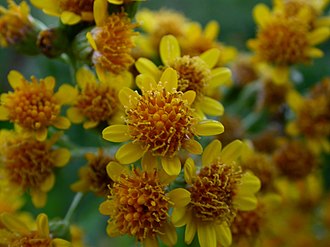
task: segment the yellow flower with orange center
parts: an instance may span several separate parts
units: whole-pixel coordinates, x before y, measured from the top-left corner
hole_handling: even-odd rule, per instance
[[[186,149],[189,153],[198,154],[202,153],[203,148],[194,138],[194,136],[208,136],[223,133],[223,126],[220,122],[213,120],[202,120],[194,114],[193,108],[191,106],[195,98],[196,93],[191,90],[184,92],[177,91],[178,85],[178,80],[177,73],[172,68],[167,68],[162,74],[158,83],[154,79],[149,76],[141,76],[138,78],[140,87],[142,91],[141,95],[129,88],[123,88],[119,93],[119,99],[124,106],[126,111],[125,125],[111,125],[103,130],[103,138],[112,142],[123,142],[131,140],[131,142],[125,144],[116,151],[116,159],[123,164],[129,164],[138,160],[143,156],[142,165],[155,164],[158,156],[160,158],[163,169],[170,175],[178,175],[181,169],[181,164],[179,156],[179,151]]]
[[[61,18],[62,23],[69,25],[74,25],[81,21],[88,21],[90,22],[94,20],[93,12],[93,8],[94,0],[31,0],[31,3],[38,8],[43,10],[47,14],[53,16],[57,16]]]
[[[220,53],[218,49],[214,48],[206,51],[199,56],[190,57],[189,55],[181,56],[180,46],[176,38],[171,35],[167,35],[162,38],[160,45],[160,53],[161,59],[166,68],[168,67],[172,68],[177,72],[178,80],[178,85],[177,90],[183,92],[193,90],[196,94],[196,100],[193,106],[201,117],[204,117],[204,113],[208,115],[217,116],[222,115],[224,111],[222,104],[219,101],[207,96],[212,93],[221,85],[230,84],[231,80],[231,72],[228,68],[222,67],[216,67]],[[150,77],[155,81],[159,80],[162,70],[157,67],[153,62],[146,58],[139,58],[135,64],[138,71],[143,75]]]
[[[109,236],[113,237],[126,234],[134,237],[146,247],[158,247],[158,237],[168,246],[175,246],[177,239],[177,234],[175,228],[169,218],[169,211],[171,207],[184,206],[188,204],[190,200],[189,195],[191,194],[186,190],[181,188],[175,189],[169,192],[166,191],[167,184],[161,175],[156,169],[147,171],[142,171],[138,169],[129,170],[128,167],[124,167],[116,162],[110,162],[107,167],[107,171],[114,183],[111,189],[111,194],[107,200],[101,204],[99,209],[102,214],[111,216],[108,222],[107,232]]]
[[[8,120],[21,127],[24,131],[35,135],[37,140],[42,141],[46,139],[49,126],[54,126],[60,129],[66,129],[70,127],[70,121],[66,118],[60,115],[61,106],[71,102],[71,93],[74,93],[74,88],[68,85],[64,84],[58,89],[58,92],[54,93],[55,79],[50,76],[39,80],[32,76],[30,82],[25,79],[22,74],[17,71],[12,70],[8,76],[8,80],[14,92],[5,93],[1,95],[0,116],[0,120]]]
[[[27,36],[29,32],[33,29],[31,21],[31,17],[29,16],[30,10],[28,5],[24,0],[18,5],[12,0],[8,0],[8,9],[4,8],[5,7],[0,6],[0,46],[5,47],[9,45],[13,45],[18,43]]]
[[[86,37],[94,50],[92,58],[92,61],[98,70],[107,71],[115,74],[119,74],[129,69],[129,67],[135,62],[130,52],[135,45],[132,38],[138,34],[133,30],[137,25],[132,22],[125,12],[114,13],[109,16],[107,10],[107,0],[95,0],[94,11],[96,26],[91,32],[88,32]]]
[[[120,118],[123,114],[123,112],[118,101],[118,92],[121,88],[130,86],[132,79],[132,75],[126,71],[118,75],[107,73],[98,74],[99,81],[92,72],[84,66],[78,70],[76,75],[77,83],[80,88],[75,94],[74,101],[71,107],[68,109],[67,114],[72,123],[79,123],[84,122],[83,126],[87,129],[95,127],[100,123],[109,122],[121,122]]]
[[[109,177],[106,171],[106,167],[110,161],[113,161],[114,159],[103,153],[105,152],[100,148],[98,154],[96,155],[92,153],[86,153],[85,158],[87,159],[88,163],[84,166],[79,169],[79,174],[80,180],[71,185],[71,190],[78,192],[88,192],[90,191],[100,196],[107,196],[109,193],[108,185],[110,188],[113,182]]]
[[[37,207],[42,207],[45,205],[47,197],[47,192],[51,190],[54,185],[55,180],[54,169],[57,167],[62,167],[66,165],[70,158],[70,152],[64,148],[59,148],[55,149],[52,147],[59,136],[53,135],[52,139],[41,142],[31,138],[21,133],[3,130],[0,133],[0,137],[2,145],[0,153],[3,157],[3,165],[5,174],[11,185],[27,191],[31,194],[33,204]]]
[[[234,162],[240,155],[242,147],[242,143],[237,140],[232,142],[222,149],[221,144],[218,140],[213,140],[205,149],[202,156],[202,166],[197,174],[196,171],[195,162],[189,157],[184,166],[184,176],[191,194],[191,201],[186,207],[173,208],[172,219],[175,226],[180,227],[186,225],[185,232],[185,243],[190,244],[197,232],[200,247],[230,246],[232,239],[231,231],[229,227],[237,212],[237,210],[248,211],[256,208],[257,200],[254,194],[260,189],[260,180],[250,172],[242,172],[241,168]]]
[[[274,67],[273,76],[274,81],[280,83],[288,80],[288,68],[292,65],[310,62],[309,61],[313,58],[318,58],[323,56],[323,52],[314,46],[323,42],[330,36],[330,29],[327,27],[321,27],[310,30],[305,21],[300,18],[286,18],[284,15],[274,14],[263,4],[258,4],[254,9],[254,18],[258,26],[257,38],[248,41],[248,45],[251,50],[255,52],[255,56],[257,61],[269,64]]]
[[[42,213],[37,216],[36,223],[36,229],[31,229],[22,221],[13,215],[7,213],[3,213],[0,217],[0,222],[6,227],[0,231],[0,244],[3,244],[7,246],[18,247],[26,246],[43,247],[68,247],[72,246],[71,243],[63,239],[57,238],[53,238],[49,228],[48,219],[47,215]]]

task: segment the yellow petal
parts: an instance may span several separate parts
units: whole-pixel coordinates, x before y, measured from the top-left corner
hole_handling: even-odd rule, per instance
[[[241,154],[242,148],[243,148],[243,144],[240,140],[237,140],[233,141],[224,147],[221,153],[221,159],[224,163],[229,164],[233,161],[237,159]]]
[[[187,222],[188,214],[186,214],[186,207],[179,208],[175,207],[172,212],[171,219],[172,223],[177,227],[180,227],[186,224]]]
[[[200,247],[216,247],[217,243],[216,233],[213,224],[207,223],[201,223],[203,224],[199,224],[197,230]]]
[[[200,100],[199,105],[204,113],[211,116],[220,116],[224,114],[224,108],[222,104],[218,101],[209,97],[205,96]]]
[[[41,192],[46,192],[50,191],[53,187],[55,183],[55,176],[52,172],[43,182],[40,187]]]
[[[24,76],[19,72],[15,70],[11,70],[8,75],[8,77],[7,75],[8,81],[10,85],[13,89],[17,89],[15,88],[20,87],[24,84],[23,83],[25,80]]]
[[[69,242],[63,239],[56,238],[52,240],[52,247],[72,247],[72,244]]]
[[[4,106],[0,106],[0,121],[4,121],[8,120],[9,115],[9,111]]]
[[[3,212],[1,215],[1,221],[6,228],[13,232],[19,233],[21,235],[26,236],[30,234],[30,231],[28,227],[22,222],[17,218],[10,214],[6,212]]]
[[[239,186],[239,192],[237,192],[241,195],[246,194],[251,194],[255,193],[260,190],[261,184],[261,183],[258,177],[257,177],[250,172],[245,172],[247,173],[244,173],[241,179],[241,183]]]
[[[197,226],[196,223],[192,218],[192,216],[188,217],[187,218],[187,224],[185,230],[185,243],[189,245],[190,245],[195,236],[197,230]]]
[[[190,153],[193,154],[201,154],[203,152],[203,148],[199,142],[193,139],[188,139],[188,140],[184,142],[183,147],[186,150]]]
[[[194,101],[196,97],[196,92],[192,90],[187,90],[189,91],[184,92],[182,96],[183,99],[187,100],[189,105],[191,105]]]
[[[122,173],[123,174],[127,174],[129,173],[128,168],[122,165],[117,162],[113,161],[112,161],[107,165],[106,169],[108,176],[114,181],[118,181]]]
[[[196,176],[196,167],[193,159],[189,157],[186,161],[184,165],[184,177],[187,184],[192,184],[193,180]]]
[[[158,240],[155,236],[150,236],[152,237],[146,237],[142,242],[142,246],[147,247],[159,247]]]
[[[85,117],[83,114],[78,108],[74,107],[70,107],[67,111],[67,116],[72,123],[77,124],[82,123],[84,121]]]
[[[321,50],[317,48],[313,47],[309,47],[307,50],[306,48],[305,55],[311,58],[319,58],[324,56],[324,52]]]
[[[62,23],[64,24],[71,25],[77,24],[80,20],[81,22],[81,17],[78,15],[72,12],[67,11],[63,11],[61,14],[60,18]]]
[[[108,200],[103,202],[102,202],[99,207],[99,212],[104,215],[110,215],[108,214],[112,211],[110,210],[113,210],[113,201]]]
[[[204,34],[205,38],[209,40],[216,40],[220,31],[220,27],[218,22],[216,21],[209,21],[205,27],[204,32]]]
[[[160,43],[160,56],[162,61],[164,65],[169,66],[171,66],[176,58],[180,57],[181,55],[181,53],[179,43],[176,38],[172,35],[165,35],[167,36],[163,36]]]
[[[272,71],[272,76],[274,83],[278,84],[283,84],[287,82],[288,82],[289,78],[289,71],[288,67],[274,67]]]
[[[137,69],[140,74],[146,74],[151,76],[154,80],[158,80],[160,76],[160,71],[156,65],[150,60],[146,58],[140,58],[136,61],[135,65]]]
[[[128,108],[132,108],[136,106],[138,102],[140,95],[135,91],[127,87],[123,87],[119,92],[118,96],[120,101],[122,105]]]
[[[97,50],[97,46],[95,41],[91,33],[92,32],[87,32],[86,37],[89,43],[94,50]]]
[[[86,129],[91,129],[96,127],[99,123],[98,121],[86,121],[85,123],[84,121],[83,128]]]
[[[58,92],[54,95],[61,105],[64,104],[71,104],[75,101],[78,94],[78,93],[77,89],[67,84],[62,84],[58,90]]]
[[[69,161],[71,157],[71,154],[69,150],[65,148],[59,148],[57,149],[51,153],[51,158],[53,162],[56,167],[62,167],[66,165]]]
[[[218,62],[220,55],[220,50],[217,48],[213,48],[211,49],[210,49],[201,54],[200,57],[208,66],[208,68],[213,68]]]
[[[221,142],[219,140],[215,139],[205,147],[202,157],[202,166],[208,166],[218,157],[219,157],[221,152],[222,146]]]
[[[42,213],[38,215],[36,220],[37,226],[37,230],[39,234],[42,238],[48,238],[49,236],[49,231],[48,218],[46,214]]]
[[[179,157],[176,156],[172,158],[168,158],[162,157],[161,159],[161,163],[164,170],[168,175],[172,176],[176,176],[180,173],[181,169],[181,162],[179,158]]]
[[[106,0],[95,0],[94,3],[93,9],[96,26],[100,26],[104,25],[105,22],[108,16],[108,4]]]
[[[224,223],[220,225],[217,225],[215,228],[218,241],[223,247],[227,247],[231,246],[232,242],[232,236],[231,231],[227,224],[228,223]]]
[[[253,16],[256,23],[262,28],[264,28],[269,20],[271,16],[271,14],[269,8],[264,4],[257,4],[253,10]]]
[[[54,126],[59,129],[68,129],[71,125],[71,124],[68,118],[60,116],[59,116],[54,120],[53,125]]]
[[[174,69],[170,68],[167,68],[163,73],[161,76],[160,81],[164,83],[164,86],[167,91],[172,92],[172,91],[177,89],[178,85],[178,77],[177,73]]]
[[[32,200],[33,205],[37,208],[41,208],[45,206],[47,198],[47,194],[46,193],[36,189],[31,189],[30,192]]]
[[[322,27],[315,29],[309,33],[308,38],[309,43],[311,46],[316,45],[321,43],[327,39],[329,38],[330,34],[330,28],[328,27]]]
[[[188,190],[181,188],[177,188],[172,190],[167,194],[171,201],[172,202],[174,203],[174,207],[184,207],[189,204],[191,200],[190,193]]]
[[[76,74],[76,78],[77,84],[78,84],[80,88],[85,88],[86,84],[89,83],[96,83],[96,79],[92,71],[85,67],[81,67],[77,72]]]
[[[223,133],[224,129],[224,126],[219,122],[215,120],[204,120],[200,122],[195,126],[195,134],[199,136],[208,136],[217,135]]]
[[[46,128],[42,128],[37,130],[36,129],[35,136],[38,141],[45,141],[47,137],[48,131],[48,129]]]
[[[157,88],[157,84],[153,77],[147,74],[141,74],[136,77],[136,85],[143,91],[153,90],[153,89]]]
[[[296,91],[295,90],[291,90],[287,93],[286,98],[286,100],[290,108],[296,113],[300,111],[300,110],[303,106],[304,100],[302,96]]]
[[[105,128],[102,132],[102,136],[105,140],[113,142],[124,142],[129,140],[130,138],[130,136],[128,134],[128,126],[126,125],[121,125],[117,124],[119,125],[112,125]]]
[[[125,144],[118,149],[115,156],[118,161],[123,164],[129,164],[133,163],[138,160],[142,157],[145,151],[141,146],[140,144],[132,143],[131,142],[126,144]]]
[[[257,204],[257,198],[254,196],[242,196],[236,195],[236,196],[233,201],[233,203],[239,210],[246,211],[254,210],[256,208]]]
[[[208,82],[208,87],[211,88],[215,88],[221,85],[230,85],[231,81],[232,74],[230,69],[224,67],[220,67],[211,70],[212,76],[212,77]]]
[[[56,83],[55,78],[52,76],[48,76],[42,80],[44,81],[44,82],[46,86],[47,90],[52,91],[53,91]]]
[[[153,155],[149,152],[147,152],[142,158],[141,162],[142,168],[145,171],[152,171],[158,167],[158,161],[157,157]]]
[[[175,245],[177,241],[177,234],[176,229],[172,223],[166,222],[161,228],[161,232],[165,233],[164,234],[160,234],[158,235],[163,243],[167,246],[175,246]],[[154,247],[154,246],[155,245],[151,246]]]
[[[108,0],[108,2],[112,4],[119,5],[123,4],[124,1],[122,0]]]

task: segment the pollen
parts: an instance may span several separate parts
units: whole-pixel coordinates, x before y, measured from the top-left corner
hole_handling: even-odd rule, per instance
[[[191,193],[191,205],[194,215],[202,221],[207,222],[227,222],[229,226],[235,216],[237,211],[233,205],[233,198],[236,193],[236,187],[240,182],[242,176],[242,172],[240,168],[218,162],[217,162],[209,166],[203,167],[193,183],[189,190]]]
[[[131,21],[124,12],[120,13],[115,13],[109,16],[105,21],[104,25],[93,30],[92,34],[96,44],[97,50],[98,51],[94,51],[92,59],[94,64],[98,66],[107,71],[117,74],[126,70],[135,62],[131,54],[131,49],[135,46],[132,37],[138,34],[133,29],[138,25],[131,23]]]
[[[138,142],[142,144],[144,148],[151,151],[153,155],[160,156],[167,156],[173,157],[181,147],[185,141],[193,137],[193,132],[192,127],[194,123],[194,119],[192,110],[186,101],[182,98],[183,93],[175,91],[173,92],[169,92],[164,89],[162,90],[151,90],[144,92],[143,96],[140,96],[139,101],[136,107],[127,110],[127,118],[126,120],[129,128],[129,132],[134,142]]]
[[[76,107],[90,120],[96,122],[101,122],[109,120],[114,112],[117,108],[118,102],[117,91],[113,88],[106,84],[98,83],[100,84],[92,83],[87,83],[85,87],[82,90],[77,99]]]
[[[305,51],[309,46],[308,39],[308,26],[303,22],[295,18],[276,18],[263,29],[259,31],[258,36],[258,44],[256,48],[257,53],[261,58],[264,61],[280,66],[286,66],[298,63],[303,63],[308,61],[308,57],[306,56]]]
[[[132,175],[121,175],[118,181],[115,182],[111,191],[112,196],[110,197],[114,202],[114,206],[113,215],[110,215],[110,221],[113,221],[117,226],[120,233],[130,235],[136,237],[138,241],[142,241],[148,238],[154,238],[157,234],[162,233],[161,228],[167,221],[170,204],[169,198],[165,195],[164,187],[159,180],[159,175],[157,171],[144,172],[134,169]]]
[[[53,90],[47,88],[45,81],[41,78],[39,82],[35,77],[31,77],[32,81],[30,84],[27,80],[22,81],[22,86],[15,88],[15,92],[9,92],[5,100],[4,105],[8,110],[9,115],[8,119],[26,129],[31,130],[36,130],[50,126],[59,115],[60,113],[60,105],[57,101],[53,94]]]
[[[93,12],[93,8],[94,0],[60,0],[59,3],[60,8],[64,11],[68,11],[74,13],[78,15],[80,15],[84,12]]]
[[[52,239],[49,237],[40,237],[38,233],[36,231],[32,231],[27,235],[17,237],[12,239],[10,244],[8,245],[11,246],[15,247],[24,246],[45,247],[48,247],[52,245]]]
[[[207,84],[207,82],[211,77],[211,71],[206,64],[199,56],[191,57],[187,55],[185,56],[176,58],[171,67],[177,71],[178,75],[178,91],[184,92],[190,90],[195,91],[197,95],[203,94],[204,89]]]

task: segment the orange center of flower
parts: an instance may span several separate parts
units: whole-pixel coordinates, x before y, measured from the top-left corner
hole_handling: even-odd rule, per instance
[[[262,87],[262,91],[260,95],[261,104],[265,107],[269,107],[270,109],[271,110],[278,111],[281,105],[285,103],[286,99],[286,93],[288,92],[289,88],[288,84],[275,84],[272,80],[268,79],[267,79],[263,82]]]
[[[161,228],[168,220],[169,199],[165,194],[164,187],[159,180],[159,175],[156,170],[152,172],[141,172],[135,169],[132,175],[121,175],[119,181],[115,182],[113,186],[111,199],[114,201],[115,209],[110,217],[115,223],[120,233],[135,236],[140,242],[147,238],[153,238],[157,234],[162,232]]]
[[[309,24],[312,25],[314,20],[317,18],[317,12],[316,10],[311,3],[311,1],[291,0],[290,0],[285,3],[284,10],[286,17],[295,17],[300,13],[298,12],[304,11],[309,14],[311,19]]]
[[[21,139],[17,138],[9,143],[6,148],[5,157],[5,168],[8,175],[9,180],[13,183],[19,186],[24,189],[31,188],[40,188],[41,184],[51,175],[54,164],[51,158],[51,151],[48,143],[43,142],[39,142],[35,140],[31,139]]]
[[[138,25],[132,23],[125,13],[119,13],[113,14],[107,18],[104,25],[100,27],[98,27],[92,31],[95,42],[98,50],[93,53],[93,60],[94,64],[101,66],[103,69],[111,72],[117,74],[126,70],[133,64],[134,60],[131,54],[131,49],[135,46],[132,40],[132,37],[138,34],[134,32],[134,28]]]
[[[94,0],[60,0],[59,3],[60,7],[63,11],[67,11],[72,12],[79,15],[83,12],[93,12],[93,8]]]
[[[184,92],[190,90],[194,90],[198,96],[203,93],[204,88],[207,84],[207,82],[211,77],[211,71],[206,64],[201,58],[196,56],[194,57],[186,56],[176,58],[171,67],[177,71],[178,75],[178,91]]]
[[[83,114],[85,116],[92,121],[99,122],[105,121],[109,120],[112,115],[117,108],[118,102],[117,91],[105,84],[99,83],[100,84],[92,83],[87,83],[78,97],[77,101],[76,106]]]
[[[13,122],[25,128],[30,130],[34,130],[47,127],[51,125],[53,121],[57,118],[60,112],[60,106],[57,101],[53,95],[53,91],[47,88],[43,80],[41,79],[39,84],[36,78],[32,77],[32,82],[30,83],[24,80],[23,86],[15,88],[15,92],[9,94],[5,101],[4,106],[8,109],[9,113],[9,119]]]
[[[316,159],[314,155],[303,143],[297,142],[292,142],[285,145],[283,145],[280,149],[275,152],[273,158],[276,165],[281,172],[286,176],[292,179],[298,179],[303,178],[310,174],[315,167],[316,167],[317,163]]]
[[[165,156],[173,156],[181,147],[184,142],[193,136],[192,127],[194,119],[191,108],[182,97],[182,92],[169,92],[164,89],[161,91],[152,90],[144,92],[139,101],[136,107],[127,111],[127,123],[129,128],[129,132],[133,139],[133,142],[138,142],[142,144],[144,148],[151,151],[154,155]]]
[[[267,62],[272,63],[276,65],[282,66],[286,66],[298,63],[306,62],[308,58],[305,53],[306,49],[309,45],[307,36],[308,32],[307,25],[303,22],[295,18],[289,19],[283,18],[281,17],[270,23],[263,29],[258,33],[258,37],[259,43],[257,50],[261,58]]]
[[[229,224],[236,215],[236,210],[233,205],[233,198],[236,193],[237,184],[240,183],[242,173],[240,169],[237,169],[232,166],[218,162],[209,166],[203,167],[190,188],[191,196],[191,205],[194,215],[202,221],[215,221],[220,223],[225,221]]]
[[[32,232],[28,235],[22,236],[15,238],[10,241],[9,246],[16,247],[40,247],[51,247],[52,245],[52,239],[50,238],[40,237],[37,232]]]

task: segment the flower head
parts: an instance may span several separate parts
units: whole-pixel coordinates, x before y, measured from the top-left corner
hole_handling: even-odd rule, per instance
[[[67,112],[68,118],[74,123],[79,123],[84,122],[83,126],[87,129],[95,127],[101,123],[119,121],[120,117],[122,114],[122,110],[118,101],[118,91],[125,86],[130,86],[132,79],[131,74],[127,71],[119,75],[115,75],[107,73],[103,73],[98,76],[99,80],[97,80],[94,74],[88,69],[83,67],[78,70],[76,75],[77,79],[77,83],[80,88],[79,92],[77,92],[74,102]]]
[[[36,207],[43,207],[46,202],[47,192],[51,190],[55,182],[54,167],[62,167],[67,164],[70,158],[70,153],[67,149],[61,148],[54,149],[52,146],[56,141],[58,137],[53,134],[52,139],[41,142],[31,138],[21,133],[10,131],[2,130],[0,134],[1,142],[2,143],[1,154],[3,157],[3,163],[5,174],[11,185],[17,187],[30,193],[32,197],[32,201]]]
[[[161,157],[162,168],[170,175],[178,175],[181,169],[181,163],[178,155],[180,150],[184,149],[191,153],[198,154],[202,152],[202,146],[194,138],[194,136],[205,136],[223,133],[223,127],[221,123],[213,120],[201,120],[195,116],[191,105],[195,98],[195,92],[191,90],[185,92],[177,91],[178,83],[176,71],[168,67],[163,73],[158,84],[153,78],[146,76],[139,77],[139,84],[142,91],[142,95],[128,88],[123,88],[119,93],[119,99],[124,106],[126,112],[125,125],[111,125],[103,130],[103,138],[109,141],[116,142],[122,142],[131,140],[131,142],[123,145],[116,153],[116,159],[123,164],[129,164],[134,162],[144,156],[142,163],[153,163],[155,162],[148,162],[156,157]]]
[[[43,214],[39,214],[36,220],[36,229],[31,229],[23,222],[14,216],[8,213],[3,213],[0,217],[2,224],[6,227],[0,233],[0,244],[4,244],[7,246],[11,246],[15,247],[22,246],[48,247],[50,246],[63,247],[70,247],[71,243],[63,239],[57,238],[53,238],[49,228],[48,219],[47,215]]]
[[[32,4],[38,8],[42,9],[46,13],[53,16],[59,16],[63,24],[72,25],[76,24],[81,21],[94,21],[93,10],[93,5],[95,0],[31,0]]]
[[[67,118],[60,116],[61,105],[71,102],[71,97],[72,87],[64,84],[59,88],[58,92],[54,93],[55,79],[51,76],[39,80],[32,76],[31,78],[31,82],[27,81],[18,71],[11,71],[8,76],[9,83],[14,90],[14,92],[5,93],[1,95],[0,116],[0,120],[8,120],[14,123],[20,127],[26,132],[35,134],[37,140],[42,141],[46,139],[49,126],[54,126],[60,129],[66,129],[70,127],[70,122]]]
[[[107,200],[101,204],[99,209],[101,213],[110,216],[108,223],[107,232],[109,236],[116,236],[126,234],[134,237],[146,247],[158,246],[157,235],[167,245],[171,246],[175,245],[177,237],[175,229],[169,220],[169,209],[177,204],[186,205],[189,201],[189,192],[181,188],[173,190],[167,194],[165,190],[167,183],[162,180],[161,173],[156,170],[148,171],[141,171],[135,168],[131,171],[115,162],[110,162],[107,168],[108,173],[114,183],[111,189],[111,194]]]
[[[239,157],[242,144],[240,141],[234,141],[221,150],[221,144],[218,140],[214,140],[205,148],[202,158],[202,166],[197,174],[194,161],[189,157],[185,163],[184,174],[191,196],[191,201],[187,206],[173,209],[172,218],[174,225],[178,227],[186,225],[185,238],[186,243],[190,245],[197,231],[200,246],[218,246],[216,245],[229,246],[231,243],[231,232],[229,227],[238,210],[248,211],[254,209],[257,203],[257,198],[253,195],[260,189],[260,183],[259,179],[249,172],[242,172],[241,168],[234,161]]]

